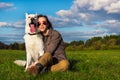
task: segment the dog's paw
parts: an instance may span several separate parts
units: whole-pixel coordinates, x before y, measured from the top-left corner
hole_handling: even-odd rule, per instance
[[[28,67],[26,70],[26,72],[30,75],[37,76],[39,74],[39,70],[37,66],[30,66],[32,67]]]

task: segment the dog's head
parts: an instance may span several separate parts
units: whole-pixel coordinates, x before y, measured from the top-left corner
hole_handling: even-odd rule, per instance
[[[25,29],[26,33],[32,33],[30,34],[35,33],[37,32],[37,22],[36,17],[37,19],[37,14],[30,14],[26,13],[26,29],[25,27],[26,31]]]

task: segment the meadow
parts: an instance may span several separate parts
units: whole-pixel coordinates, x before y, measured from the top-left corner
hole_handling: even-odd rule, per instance
[[[13,61],[19,59],[25,60],[25,51],[17,50],[0,50],[0,80],[120,80],[120,50],[95,50],[77,51],[66,51],[67,55],[68,58],[71,64],[70,69],[66,72],[50,72],[50,71],[40,74],[36,77],[31,75],[29,75],[25,72],[24,71],[24,67],[21,67],[14,64]]]

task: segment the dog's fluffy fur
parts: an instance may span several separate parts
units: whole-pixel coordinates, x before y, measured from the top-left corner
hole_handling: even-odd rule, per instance
[[[36,28],[38,28],[34,26],[35,30],[34,28],[35,31],[34,32],[30,30],[32,29],[30,28],[31,26],[30,27],[31,19],[31,18],[35,18],[36,16],[36,14],[27,14],[26,12],[26,20],[25,33],[24,37],[26,50],[26,58],[27,60],[26,61],[26,66],[25,71],[28,67],[29,66],[33,63],[38,60],[38,58],[44,54],[44,52],[43,48],[44,48],[43,44],[42,35],[39,33],[38,33]],[[19,60],[18,60],[13,63],[15,63],[19,65],[24,65],[25,63],[25,62],[23,62]]]

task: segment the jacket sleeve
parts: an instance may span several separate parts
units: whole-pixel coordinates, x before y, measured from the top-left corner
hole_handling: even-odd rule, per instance
[[[62,39],[60,34],[58,32],[54,32],[51,36],[51,40],[50,38],[48,45],[46,47],[46,52],[48,52],[52,54],[57,48],[58,47],[61,40]]]

